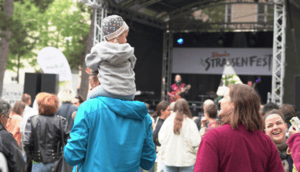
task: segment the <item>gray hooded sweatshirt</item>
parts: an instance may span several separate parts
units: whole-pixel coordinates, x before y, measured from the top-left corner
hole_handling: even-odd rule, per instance
[[[134,54],[134,48],[127,43],[123,44],[117,44],[105,42],[101,42],[92,48],[90,54],[87,54],[86,59],[85,57],[86,66],[92,70],[93,72],[98,70],[99,74],[98,73],[98,78],[104,90],[112,94],[124,96],[129,95],[134,95],[136,92],[135,78],[135,74],[133,70],[136,62],[136,58]]]

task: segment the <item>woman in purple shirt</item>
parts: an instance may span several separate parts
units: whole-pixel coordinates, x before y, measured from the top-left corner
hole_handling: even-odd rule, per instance
[[[225,91],[224,98],[219,101],[221,108],[219,116],[223,125],[223,126],[217,128],[209,131],[203,138],[201,142],[198,150],[194,172],[254,172],[284,172],[280,157],[276,147],[269,137],[262,132],[263,128],[263,120],[259,114],[260,104],[261,101],[255,90],[249,86],[242,84],[229,85],[229,90]]]

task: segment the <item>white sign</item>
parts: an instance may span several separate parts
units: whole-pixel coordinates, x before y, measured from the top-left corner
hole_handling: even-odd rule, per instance
[[[56,48],[52,47],[45,47],[47,48],[43,48],[39,53],[37,59],[38,64],[40,65],[44,73],[53,74],[58,74],[59,76],[59,81],[70,81],[72,80],[72,76],[69,64],[66,58],[62,52]]]
[[[23,84],[3,84],[2,96],[1,98],[6,101],[12,106],[13,106],[15,102],[19,100],[20,101],[21,101],[23,92]]]
[[[236,73],[236,74],[241,75],[272,75],[272,56],[273,52],[272,48],[173,48],[173,56],[172,73],[178,73],[201,74],[218,74],[222,75],[224,71],[229,71],[224,69],[225,66],[231,65]],[[230,63],[226,63],[228,59]]]

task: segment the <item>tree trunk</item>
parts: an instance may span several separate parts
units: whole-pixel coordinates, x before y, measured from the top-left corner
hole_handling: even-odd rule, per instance
[[[80,85],[80,89],[78,89],[78,93],[86,99],[87,97],[87,96],[89,85],[88,77],[89,77],[87,73],[85,72],[86,68],[85,60],[84,60],[81,71],[82,72]],[[85,55],[88,55],[86,54],[90,53],[91,49],[93,46],[94,27],[94,22],[95,9],[93,9],[93,13],[91,19],[92,20],[89,33],[87,40],[86,47]]]
[[[6,31],[2,31],[1,35],[2,34],[6,36],[6,38],[2,38],[0,41],[0,78],[0,97],[2,96],[3,84],[4,77],[4,73],[6,69],[7,57],[8,59],[10,41],[11,33],[9,30],[4,30]],[[12,17],[13,15],[13,8],[14,0],[5,0],[4,5],[4,12],[7,16]]]

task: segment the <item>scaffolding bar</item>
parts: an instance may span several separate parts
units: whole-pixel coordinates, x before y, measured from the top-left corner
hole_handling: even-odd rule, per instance
[[[274,9],[274,30],[273,51],[273,58],[272,79],[272,91],[271,95],[272,99],[272,102],[278,104],[280,107],[283,103],[283,100],[284,90],[283,86],[285,73],[285,62],[286,56],[285,58],[286,38],[286,14],[285,5],[283,1],[284,0],[275,0]]]

